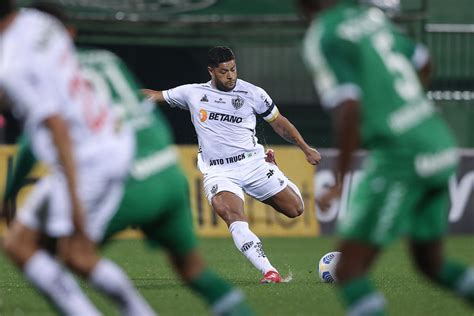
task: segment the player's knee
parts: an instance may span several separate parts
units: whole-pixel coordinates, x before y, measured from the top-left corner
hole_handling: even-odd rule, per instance
[[[63,252],[62,256],[64,264],[69,268],[76,273],[77,273],[82,276],[88,276],[92,270],[93,268],[89,259],[88,256],[84,256],[83,254],[73,251],[69,251],[67,252]]]
[[[230,204],[224,203],[221,203],[213,205],[213,207],[217,214],[227,223],[231,223],[235,221],[243,220],[244,218],[244,214],[239,209],[233,208]]]
[[[301,202],[299,198],[298,199],[294,199],[291,203],[289,203],[286,207],[285,215],[289,217],[290,218],[295,218],[303,214],[304,210],[303,204]]]
[[[31,256],[35,253],[36,249],[36,245],[31,244],[20,238],[16,238],[14,235],[8,234],[5,238],[3,244],[3,248],[7,256],[16,264],[21,267],[26,263]]]
[[[7,234],[3,242],[2,247],[7,255],[7,256],[11,258],[15,257],[16,253],[21,249],[19,244],[18,240],[9,234]]]
[[[65,265],[72,270],[82,276],[88,276],[94,268],[96,263],[99,259],[96,255],[93,249],[88,245],[82,245],[78,243],[73,243],[68,247],[61,247],[60,251],[60,255]]]

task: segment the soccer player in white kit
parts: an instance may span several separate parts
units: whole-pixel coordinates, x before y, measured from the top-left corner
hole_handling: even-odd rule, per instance
[[[256,115],[260,116],[271,125],[274,130],[286,140],[300,147],[310,164],[315,165],[320,161],[321,157],[318,151],[308,145],[294,126],[282,115],[268,94],[261,88],[237,78],[237,68],[234,54],[229,47],[214,47],[208,53],[208,69],[211,79],[208,83],[183,85],[166,91],[142,90],[145,94],[158,103],[165,102],[171,106],[189,110],[199,140],[198,166],[204,177],[204,188],[208,199],[214,210],[227,224],[236,246],[263,275],[261,283],[280,283],[282,279],[278,271],[265,255],[260,239],[250,230],[244,210],[244,192],[258,200],[271,206],[280,213],[292,218],[303,214],[304,204],[299,189],[281,172],[274,161],[272,151],[266,156],[262,145],[258,141],[255,135]]]
[[[37,289],[48,297],[63,315],[100,315],[98,311],[81,291],[76,282],[52,256],[40,247],[40,239],[44,234],[57,240],[58,252],[81,258],[94,259],[92,263],[79,260],[80,264],[92,268],[83,272],[89,283],[118,303],[124,315],[154,315],[152,311],[120,268],[112,262],[96,256],[93,241],[106,221],[98,217],[110,215],[121,200],[124,180],[134,152],[133,131],[121,127],[109,105],[88,87],[82,76],[72,43],[64,28],[58,21],[43,13],[31,9],[15,11],[12,1],[1,1],[0,9],[0,88],[9,97],[16,115],[22,119],[35,156],[49,167],[50,175],[42,179],[28,198],[5,239],[5,251],[22,270],[25,276]]]

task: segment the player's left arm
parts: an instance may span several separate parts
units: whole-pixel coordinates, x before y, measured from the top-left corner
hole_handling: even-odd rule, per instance
[[[302,150],[305,155],[307,160],[310,164],[314,165],[318,164],[321,159],[321,157],[318,151],[307,144],[299,132],[296,128],[287,118],[280,114],[273,120],[269,123],[277,134],[287,141],[298,146]]]
[[[416,71],[418,75],[420,81],[422,85],[425,89],[429,86],[433,70],[433,65],[431,57],[428,49],[425,45],[420,42],[414,40],[407,35],[398,30],[394,30],[394,35],[403,55],[409,60]]]

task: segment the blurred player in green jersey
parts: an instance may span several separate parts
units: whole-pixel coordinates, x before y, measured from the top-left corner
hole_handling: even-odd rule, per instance
[[[332,201],[340,196],[342,188],[341,180],[350,168],[352,153],[361,145],[370,150],[364,168],[364,175],[350,201],[347,214],[337,226],[341,240],[339,247],[342,254],[337,270],[341,294],[347,306],[349,315],[383,315],[385,310],[384,298],[374,288],[367,275],[372,263],[382,249],[397,237],[407,236],[412,256],[419,271],[434,282],[453,291],[474,305],[474,269],[446,259],[443,253],[443,240],[447,225],[448,179],[456,169],[458,159],[454,139],[432,104],[426,97],[416,71],[418,60],[409,39],[399,32],[381,11],[375,7],[361,6],[354,0],[300,0],[299,4],[304,14],[311,22],[304,39],[303,48],[304,58],[313,77],[323,107],[333,112],[337,140],[340,151],[336,172],[340,175],[338,183],[320,198],[319,205],[323,210],[327,209]],[[425,67],[419,67],[420,73],[425,73]]]

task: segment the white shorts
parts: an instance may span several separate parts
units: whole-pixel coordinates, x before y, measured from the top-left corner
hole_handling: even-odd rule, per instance
[[[65,179],[62,174],[54,174],[45,177],[39,181],[19,211],[17,218],[24,225],[32,229],[40,231],[53,238],[57,238],[71,235],[74,230],[72,219],[69,195]],[[100,241],[109,221],[115,213],[123,195],[123,181],[93,177],[82,176],[82,185],[78,185],[79,197],[83,205],[85,212],[85,221],[86,231],[90,240]]]
[[[290,181],[276,165],[267,162],[263,159],[259,159],[250,161],[244,165],[240,165],[236,168],[227,170],[212,171],[208,173],[204,174],[204,189],[208,200],[210,204],[213,197],[218,193],[224,191],[232,192],[244,201],[244,192],[258,200],[263,201],[273,196],[281,191],[288,185],[300,195],[299,191],[296,186]]]
[[[126,178],[128,174],[129,167],[133,158],[134,148],[134,139],[124,137],[120,147],[111,147],[108,158],[98,159],[92,164],[79,168],[77,175],[77,188],[79,197],[85,211],[85,228],[89,238],[94,241],[101,240],[110,220],[116,212],[123,195]],[[74,230],[72,219],[68,188],[64,174],[56,171],[40,180],[36,185],[18,212],[17,218],[19,222],[32,229],[40,231],[51,237],[56,238],[71,235]]]

